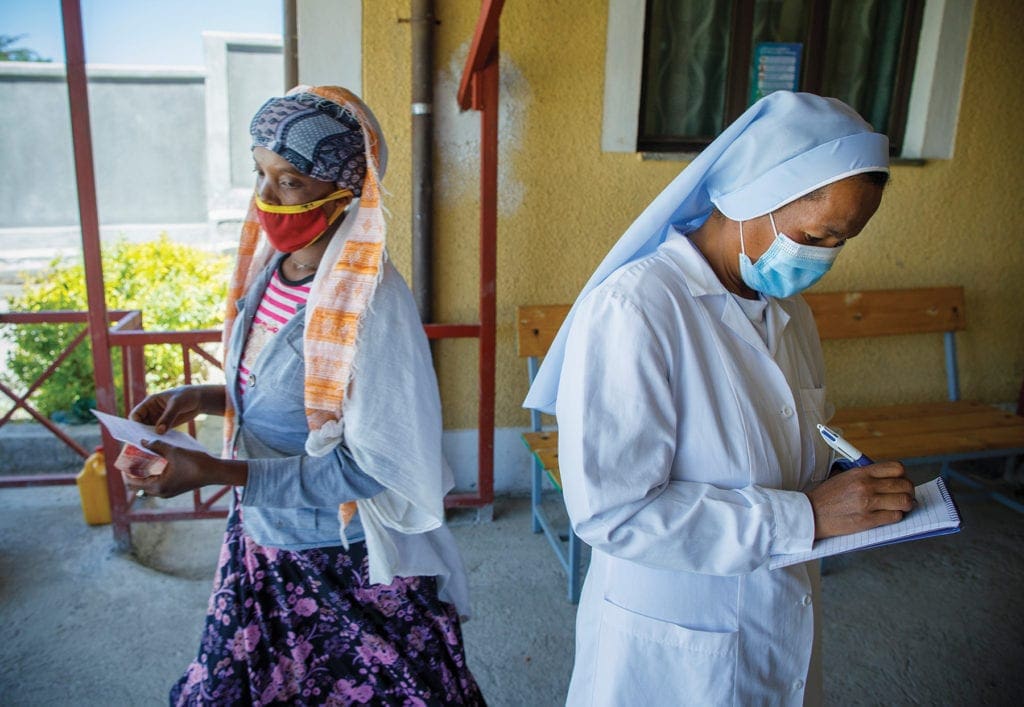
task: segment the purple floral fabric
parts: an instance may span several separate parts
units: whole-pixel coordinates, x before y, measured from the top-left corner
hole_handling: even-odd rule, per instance
[[[388,586],[370,584],[364,543],[353,543],[348,551],[338,547],[291,551],[259,546],[244,534],[237,509],[229,519],[197,658],[170,692],[171,705],[484,705],[484,700],[464,658],[459,620],[454,606],[439,600],[434,577],[397,578]]]

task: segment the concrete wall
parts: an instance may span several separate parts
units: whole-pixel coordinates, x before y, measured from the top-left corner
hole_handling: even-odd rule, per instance
[[[685,162],[645,161],[638,155],[600,151],[608,2],[553,3],[542,0],[507,2],[501,20],[501,122],[498,267],[498,426],[525,427],[529,416],[518,407],[526,391],[525,366],[515,355],[514,311],[517,304],[571,301],[601,258],[640,211],[685,166]],[[1014,0],[977,0],[971,26],[964,87],[953,158],[896,167],[880,211],[819,286],[818,290],[961,284],[966,288],[968,330],[959,336],[963,396],[996,403],[1015,400],[1024,374],[1024,315],[1018,303],[1024,299],[1024,214],[1017,203],[1024,188],[1024,142],[1012,119],[1024,112],[1024,92],[1015,89],[1024,59],[1024,6]],[[479,116],[457,112],[455,95],[480,5],[439,0],[435,88],[436,152],[435,312],[440,321],[473,321],[476,315]],[[408,276],[410,241],[409,159],[410,43],[407,1],[383,0],[365,5],[363,31],[364,95],[382,122],[392,152],[388,175],[389,247],[399,268]],[[832,397],[838,405],[920,401],[945,397],[941,341],[934,337],[897,337],[875,342],[826,342]],[[447,428],[475,427],[475,341],[436,344]]]
[[[89,104],[99,216],[105,237],[121,234],[130,239],[150,238],[162,229],[184,240],[207,241],[219,222],[242,217],[251,187],[251,158],[248,153],[248,123],[254,110],[269,96],[283,92],[283,68],[280,37],[247,36],[213,33],[205,37],[206,66],[175,68],[88,65]],[[78,246],[78,212],[67,88],[62,64],[0,63],[0,163],[8,174],[7,188],[0,190],[0,245],[7,254],[29,247],[60,252]],[[210,105],[219,111],[220,121],[208,119]]]
[[[207,178],[206,205],[211,223],[224,222],[231,224],[244,216],[253,187],[253,166],[248,128],[253,114],[270,97],[284,93],[284,71],[280,37],[241,35],[206,31],[203,35],[206,76],[205,131],[206,136]],[[237,231],[229,225],[223,234],[227,240],[236,240]]]
[[[339,85],[347,88],[358,95],[362,95],[362,40],[363,0],[303,0],[296,4],[298,42],[298,61],[299,83],[310,85]],[[375,12],[372,4],[367,11]]]
[[[106,223],[145,223],[206,220],[204,189],[203,73],[199,70],[139,69],[127,67],[90,67],[89,93],[94,159],[100,217]],[[0,164],[18,174],[0,194],[0,228],[60,226],[75,224],[78,218],[67,89],[63,64],[0,64]]]

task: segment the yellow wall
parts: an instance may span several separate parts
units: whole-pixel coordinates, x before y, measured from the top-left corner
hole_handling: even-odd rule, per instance
[[[607,1],[558,3],[542,0],[507,0],[501,21],[502,97],[498,278],[497,426],[525,426],[529,417],[519,406],[526,389],[524,364],[515,355],[514,310],[518,304],[569,302],[622,231],[685,163],[641,160],[637,155],[600,152]],[[896,166],[882,206],[863,234],[850,244],[819,290],[961,284],[966,288],[968,330],[958,336],[963,397],[995,402],[1015,401],[1024,372],[1024,212],[1019,205],[1024,191],[1024,142],[1020,128],[1024,107],[1020,67],[1024,65],[1024,7],[1015,0],[976,0],[954,159],[917,166]],[[435,191],[435,320],[475,321],[478,247],[478,113],[457,114],[455,94],[480,4],[464,0],[438,0]],[[393,260],[408,278],[410,255],[410,41],[408,0],[378,0],[364,4],[364,93],[388,135],[391,158],[385,185],[391,191],[389,241]],[[825,344],[833,400],[839,405],[921,401],[945,396],[941,339],[929,336]],[[435,345],[448,429],[476,426],[476,343],[459,340]]]

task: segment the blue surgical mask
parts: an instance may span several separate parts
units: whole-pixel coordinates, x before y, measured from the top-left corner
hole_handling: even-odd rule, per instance
[[[742,221],[739,222],[740,228],[741,252],[739,258],[741,278],[748,287],[767,296],[783,298],[802,292],[814,284],[830,269],[842,246],[832,248],[799,244],[777,230],[771,213],[768,213],[776,239],[754,264],[744,251]]]

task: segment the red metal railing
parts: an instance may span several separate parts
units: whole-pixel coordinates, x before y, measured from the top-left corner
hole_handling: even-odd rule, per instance
[[[184,384],[189,385],[194,381],[192,355],[197,356],[217,368],[222,368],[219,358],[203,349],[200,344],[207,343],[220,344],[221,330],[171,331],[143,331],[141,312],[132,312],[133,317],[122,320],[109,333],[110,346],[121,348],[124,373],[124,415],[147,396],[145,376],[144,352],[146,346],[161,345],[175,345],[181,348]],[[214,505],[230,491],[230,487],[197,489],[191,492],[192,509],[176,507],[137,509],[133,505],[137,497],[126,492],[120,472],[112,468],[112,457],[107,455],[108,485],[110,489],[112,522],[115,538],[129,538],[131,523],[205,519],[226,517],[228,510],[224,505]],[[196,437],[196,427],[193,421],[188,423],[188,432]]]
[[[147,395],[144,354],[146,346],[175,345],[180,347],[184,385],[194,383],[193,355],[218,368],[222,365],[216,356],[202,348],[201,344],[220,343],[221,330],[179,331],[144,331],[142,311],[136,310],[110,310],[107,317],[114,322],[106,335],[112,351],[120,347],[122,370],[121,403],[115,413],[124,416]],[[104,450],[113,449],[106,454],[112,521],[115,537],[130,537],[131,523],[224,517],[228,509],[214,505],[230,491],[228,487],[206,489],[207,497],[201,489],[192,492],[192,508],[134,508],[135,497],[126,492],[120,473],[111,465],[120,445],[103,431]],[[62,324],[83,324],[82,330],[76,334],[60,353],[20,395],[0,381],[0,391],[13,402],[12,408],[0,418],[0,427],[7,423],[19,408],[25,411],[84,460],[90,452],[32,405],[30,397],[85,340],[88,334],[88,313],[63,311],[0,313],[0,324],[19,325]],[[0,476],[0,488],[74,484],[77,473]],[[424,327],[429,339],[483,338],[480,324],[429,324]],[[452,494],[445,500],[449,506],[479,506],[493,501],[493,482],[479,484],[480,492],[476,494]],[[484,480],[492,468],[493,455],[481,452],[477,480]],[[483,424],[493,419],[493,396],[490,408],[481,401],[479,416]],[[480,448],[488,444],[488,435],[481,434]],[[195,422],[189,422],[189,434],[196,435]]]
[[[27,388],[23,393],[17,393],[6,384],[0,381],[0,391],[14,404],[0,419],[0,427],[6,425],[18,410],[22,410],[83,459],[91,452],[84,448],[63,429],[40,412],[30,401],[31,395],[43,385],[85,340],[88,334],[88,314],[84,312],[62,311],[41,311],[37,312],[19,312],[0,314],[0,325],[81,324],[82,328]],[[16,475],[0,477],[0,488],[48,485],[66,485],[75,483],[75,474],[38,474]],[[119,320],[131,316],[131,311],[113,310],[108,313],[108,320]]]
[[[151,345],[175,345],[180,347],[183,367],[183,382],[190,385],[194,378],[193,355],[216,367],[221,367],[217,357],[202,348],[201,343],[220,343],[220,330],[206,330],[183,332],[147,332],[142,330],[142,313],[137,310],[112,310],[107,316],[115,322],[107,333],[111,348],[121,348],[122,376],[122,403],[119,414],[125,415],[146,396],[144,349]],[[213,505],[229,491],[227,487],[206,491],[208,495],[204,498],[201,491],[192,492],[192,510],[177,508],[139,510],[133,507],[135,497],[127,493],[119,472],[111,466],[119,444],[103,432],[112,520],[116,537],[130,537],[130,523],[224,517],[228,509]],[[0,426],[5,425],[19,408],[23,410],[84,459],[90,453],[33,406],[29,398],[86,339],[89,314],[84,312],[51,311],[43,312],[0,314],[0,324],[24,325],[81,323],[83,327],[50,365],[20,395],[0,382],[0,390],[15,404],[0,420]],[[77,473],[15,475],[0,477],[0,488],[74,484]],[[196,435],[195,422],[189,424],[189,434]]]

